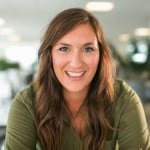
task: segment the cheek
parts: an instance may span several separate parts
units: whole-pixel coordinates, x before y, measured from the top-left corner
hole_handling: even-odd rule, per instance
[[[66,61],[67,60],[62,57],[58,57],[60,56],[53,55],[53,60],[52,58],[54,71],[57,71],[61,69],[65,66],[66,62]]]
[[[99,57],[97,56],[94,57],[88,60],[88,64],[91,69],[93,70],[97,70],[97,68],[99,61]],[[89,62],[89,60],[90,60],[90,61]]]

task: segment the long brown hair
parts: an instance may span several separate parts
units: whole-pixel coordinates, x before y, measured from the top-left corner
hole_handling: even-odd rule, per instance
[[[39,68],[37,74],[36,80],[37,88],[35,110],[36,111],[37,127],[38,136],[45,150],[57,150],[61,149],[62,135],[63,122],[63,118],[62,114],[64,110],[64,100],[63,96],[62,87],[56,77],[54,73],[51,55],[51,50],[58,40],[59,40],[66,34],[75,27],[80,24],[86,23],[90,24],[96,34],[99,45],[99,49],[100,53],[99,63],[96,74],[92,81],[87,97],[86,101],[88,118],[87,121],[87,127],[88,131],[87,136],[87,146],[86,146],[88,150],[99,150],[103,149],[104,143],[108,134],[109,130],[112,129],[107,116],[108,108],[112,102],[112,98],[114,93],[113,82],[114,70],[111,56],[110,51],[105,42],[103,35],[102,29],[97,19],[90,13],[83,9],[79,8],[71,8],[61,12],[50,22],[43,38],[41,46],[39,50]]]

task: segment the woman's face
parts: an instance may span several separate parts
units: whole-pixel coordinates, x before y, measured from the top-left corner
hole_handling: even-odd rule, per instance
[[[63,87],[64,88],[64,92],[73,92],[71,93],[87,92],[90,84],[96,72],[99,61],[99,51],[98,42],[95,34],[92,28],[89,24],[81,24],[76,27],[64,36],[53,46],[52,51],[52,59],[54,71],[56,75],[57,78]]]

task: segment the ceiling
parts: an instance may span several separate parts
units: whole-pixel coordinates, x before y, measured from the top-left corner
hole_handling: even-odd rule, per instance
[[[74,7],[80,7],[84,8],[88,0],[0,0],[0,18],[5,18],[5,24],[2,26],[0,26],[0,30],[5,27],[9,27],[13,29],[15,33],[19,35],[21,38],[20,44],[21,42],[32,43],[39,43],[42,36],[42,32],[48,23],[58,12],[67,8]],[[102,25],[106,39],[113,43],[117,48],[121,44],[118,38],[120,34],[127,33],[134,37],[134,32],[135,28],[142,27],[150,27],[150,0],[113,0],[114,4],[114,9],[110,12],[105,13],[103,12],[98,12],[94,13],[98,18]],[[8,39],[8,35],[0,35],[0,49],[2,52],[2,46],[3,44],[3,49],[10,44],[13,44]],[[120,53],[123,50],[119,49]],[[5,42],[8,45],[4,45]]]

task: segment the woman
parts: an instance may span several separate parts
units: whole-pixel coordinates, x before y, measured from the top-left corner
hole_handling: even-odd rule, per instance
[[[91,13],[79,8],[73,8],[62,11],[54,18],[49,25],[43,39],[39,52],[39,69],[34,82],[29,87],[18,93],[13,102],[10,110],[6,134],[5,149],[18,150],[30,150],[34,149],[41,150],[95,150],[113,150],[117,149],[128,150],[150,150],[150,139],[144,112],[140,100],[134,91],[124,82],[115,78],[114,66],[112,62],[112,57],[104,39],[101,27],[96,18]]]

